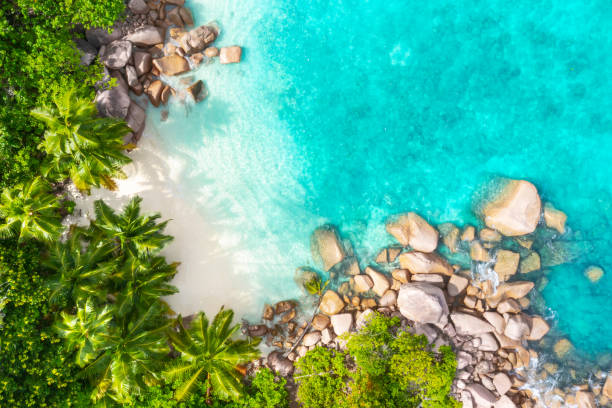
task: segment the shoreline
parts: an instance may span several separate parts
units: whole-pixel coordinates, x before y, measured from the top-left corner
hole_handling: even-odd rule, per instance
[[[124,180],[117,180],[118,189],[114,192],[103,189],[93,189],[90,196],[75,197],[76,209],[81,211],[80,223],[89,222],[89,217],[93,218],[92,206],[95,200],[102,199],[113,208],[119,209],[129,201],[133,196],[138,195],[143,198],[142,208],[144,212],[160,212],[163,220],[170,220],[165,232],[175,237],[160,253],[171,262],[180,262],[177,274],[171,283],[179,289],[178,293],[166,299],[174,311],[185,316],[203,310],[210,316],[214,316],[221,306],[231,300],[231,306],[238,315],[248,314],[254,308],[257,298],[248,294],[254,289],[246,280],[238,276],[240,272],[232,261],[232,252],[229,245],[222,245],[219,241],[222,232],[197,211],[195,207],[177,194],[175,185],[179,185],[184,165],[160,150],[159,143],[160,136],[150,121],[136,149],[129,154],[133,162],[124,168],[128,177]]]

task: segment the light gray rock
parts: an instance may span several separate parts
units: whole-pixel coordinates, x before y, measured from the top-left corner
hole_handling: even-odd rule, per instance
[[[483,317],[494,327],[496,332],[500,334],[503,334],[505,326],[505,322],[503,317],[498,313],[496,312],[489,311],[484,313],[483,312]]]
[[[445,299],[443,291],[439,288],[430,284],[416,282],[418,283],[409,283],[403,284],[400,288],[397,299],[397,305],[402,315],[408,319],[420,323],[430,323],[444,325],[448,322],[448,306]]]
[[[110,43],[121,38],[121,31],[116,25],[109,29],[111,30],[110,34],[106,29],[100,28],[93,28],[86,30],[85,36],[87,40],[90,44],[96,48],[100,48],[102,46]]]
[[[302,341],[302,345],[306,347],[310,347],[316,345],[321,339],[321,332],[319,331],[314,331],[309,333],[304,336]]]
[[[135,32],[124,37],[125,40],[129,41],[138,46],[150,46],[164,42],[164,30],[158,27],[152,26],[144,26],[136,30]]]
[[[83,39],[76,39],[74,40],[76,47],[80,54],[80,64],[84,66],[89,66],[95,59],[97,55],[97,49],[87,41]]]
[[[502,372],[498,372],[493,378],[493,383],[497,392],[501,395],[505,395],[511,387],[512,383],[510,379],[506,373]]]
[[[498,350],[499,346],[494,336],[490,333],[483,333],[478,337],[481,341],[479,347],[478,345],[478,349],[485,352],[489,351],[494,352]]]
[[[453,323],[458,334],[463,335],[469,335],[476,336],[485,333],[494,331],[494,327],[490,324],[484,320],[472,315],[465,313],[452,313],[450,317]]]
[[[353,317],[352,313],[345,313],[341,314],[336,314],[331,317],[331,324],[336,335],[339,336],[343,334],[348,332],[351,328],[353,323]]]
[[[365,273],[372,279],[373,283],[372,291],[379,296],[383,296],[386,291],[390,288],[390,283],[388,278],[382,273],[377,271],[371,267],[366,267]]]
[[[474,383],[467,386],[465,390],[469,391],[472,396],[474,402],[480,407],[480,406],[489,408],[495,403],[497,399],[493,393],[487,389],[483,385],[476,383]]]
[[[384,307],[388,307],[395,306],[396,304],[397,299],[397,295],[396,291],[389,289],[384,294],[380,299],[379,302],[380,306]]]
[[[364,327],[369,320],[370,318],[374,316],[374,311],[371,309],[367,309],[362,312],[362,313],[358,314],[356,321],[356,325],[357,329],[360,329]]]
[[[292,374],[294,370],[294,366],[292,362],[287,358],[282,355],[279,351],[274,351],[268,355],[267,362],[269,367],[280,375],[284,377],[288,377]],[[298,351],[303,351],[302,349]],[[302,354],[299,355],[303,356]]]
[[[495,402],[494,407],[495,408],[516,408],[516,406],[512,400],[507,396],[503,395],[499,400]]]
[[[328,328],[327,328],[321,331],[321,343],[325,345],[327,345],[333,340],[333,336],[331,330]]]
[[[467,278],[454,274],[450,278],[447,287],[448,294],[451,296],[456,296],[462,293],[467,287],[469,282]]]
[[[132,44],[128,41],[121,40],[117,40],[107,45],[103,55],[101,55],[101,62],[107,67],[111,69],[121,69],[126,65],[130,58],[132,54]]]
[[[131,100],[126,90],[121,86],[117,86],[110,89],[98,92],[95,100],[98,111],[102,117],[111,117],[125,119],[128,113],[131,102]]]
[[[530,322],[527,316],[521,314],[517,315],[512,315],[508,320],[504,331],[504,335],[511,339],[516,340],[520,340],[529,335],[531,331]]]
[[[428,324],[416,324],[414,328],[414,334],[417,335],[425,335],[429,343],[433,343],[436,339],[438,335],[437,331],[432,325]]]
[[[457,362],[457,370],[461,370],[471,365],[473,361],[473,359],[472,355],[464,351],[459,351],[456,356]]]
[[[149,8],[145,2],[144,0],[130,0],[128,4],[128,7],[133,13],[138,14],[145,14],[149,12]]]
[[[474,406],[473,399],[471,393],[466,391],[461,393],[460,401],[462,404],[462,408],[474,408]]]

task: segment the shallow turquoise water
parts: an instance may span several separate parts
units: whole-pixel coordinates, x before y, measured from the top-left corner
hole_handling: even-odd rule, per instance
[[[365,261],[388,240],[382,222],[387,215],[413,209],[433,221],[476,222],[471,209],[474,196],[485,182],[498,175],[528,179],[537,185],[543,197],[568,214],[569,238],[589,247],[575,263],[553,268],[544,295],[558,322],[558,326],[580,350],[593,354],[612,351],[612,300],[612,257],[610,250],[612,191],[612,9],[607,1],[508,1],[294,0],[199,0],[189,2],[199,23],[217,19],[223,28],[220,45],[240,44],[245,47],[244,62],[233,66],[207,65],[195,73],[207,82],[211,97],[197,106],[171,105],[170,121],[157,122],[168,152],[186,160],[189,171],[182,190],[234,238],[238,262],[248,266],[253,285],[266,290],[263,297],[277,299],[295,294],[293,269],[309,262],[309,232],[323,221],[337,224]],[[592,285],[581,273],[588,264],[600,265],[608,272],[598,284]]]

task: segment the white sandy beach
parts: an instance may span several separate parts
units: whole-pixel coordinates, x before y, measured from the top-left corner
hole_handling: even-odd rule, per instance
[[[163,219],[171,219],[165,231],[175,238],[162,252],[169,262],[180,261],[179,271],[172,283],[179,289],[179,293],[168,298],[168,302],[176,313],[187,315],[202,310],[210,316],[214,315],[222,305],[233,308],[238,318],[261,306],[255,304],[254,289],[245,278],[244,271],[237,267],[231,241],[222,238],[223,233],[213,223],[213,217],[207,219],[189,202],[185,200],[177,190],[176,186],[180,185],[185,166],[180,160],[161,151],[158,142],[160,137],[150,122],[136,149],[130,153],[133,163],[125,167],[128,178],[124,180],[118,180],[118,191],[110,191],[102,189],[92,190],[91,195],[77,201],[77,209],[81,210],[85,221],[89,218],[95,218],[92,207],[94,200],[102,199],[118,211],[136,194],[143,198],[142,212],[161,212]]]

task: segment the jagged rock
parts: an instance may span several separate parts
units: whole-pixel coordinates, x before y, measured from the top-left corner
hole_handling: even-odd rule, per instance
[[[265,320],[273,320],[275,313],[274,314],[274,309],[273,307],[269,305],[265,305],[264,310],[262,317]]]
[[[491,201],[485,205],[483,211],[484,221],[487,226],[495,229],[507,236],[516,236],[528,234],[535,230],[540,219],[541,203],[536,187],[530,182],[523,180],[509,180],[498,195]]]
[[[520,256],[519,254],[512,251],[500,249],[496,254],[496,262],[493,270],[497,273],[500,282],[503,282],[507,280],[516,273],[519,264]]]
[[[269,367],[280,375],[284,377],[288,377],[292,374],[294,370],[294,366],[292,362],[287,358],[283,356],[281,352],[275,351],[268,355],[267,362]]]
[[[458,243],[459,239],[460,231],[454,224],[450,223],[445,223],[438,225],[438,229],[442,237],[443,244],[447,246],[452,253],[457,252],[458,248]]]
[[[530,331],[531,331],[530,322],[527,316],[522,314],[514,315],[509,317],[504,331],[504,335],[511,339],[516,340],[520,340],[529,335]]]
[[[84,66],[89,66],[95,59],[97,55],[97,49],[87,41],[83,39],[76,39],[74,40],[76,47],[80,54],[80,64]]]
[[[516,408],[516,406],[512,400],[507,396],[503,395],[499,400],[495,402],[493,408]]]
[[[145,2],[144,0],[130,0],[128,3],[128,7],[133,13],[138,14],[146,14],[149,12],[149,8]]]
[[[389,279],[383,274],[377,271],[371,267],[367,267],[365,272],[372,280],[373,284],[372,291],[379,296],[383,296],[384,294],[390,287]]]
[[[600,267],[591,265],[585,271],[585,275],[592,283],[596,283],[597,282],[602,278],[604,274],[604,270]]]
[[[319,262],[322,263],[324,270],[329,271],[334,266],[342,261],[346,255],[337,233],[336,228],[330,225],[325,225],[314,230],[311,239],[311,250],[313,258]]]
[[[531,320],[531,330],[527,340],[536,341],[541,339],[549,332],[550,328],[549,326],[543,318],[539,316],[533,316]]]
[[[278,315],[282,314],[291,310],[295,308],[297,304],[293,301],[289,300],[282,300],[284,301],[280,301],[275,304],[275,313]]]
[[[314,331],[309,333],[304,336],[302,341],[302,345],[306,347],[310,347],[315,345],[320,341],[321,337],[321,332],[319,331]]]
[[[199,102],[206,98],[206,92],[204,86],[204,84],[200,79],[193,84],[186,88],[186,92],[195,100],[193,101]]]
[[[512,386],[512,383],[510,379],[507,374],[502,372],[498,372],[493,378],[493,383],[497,392],[501,395],[505,395],[509,391]]]
[[[211,46],[212,47],[207,47],[204,51],[204,55],[209,58],[213,58],[219,56],[220,51],[219,50],[217,47]]]
[[[469,281],[468,279],[460,275],[452,274],[449,280],[447,287],[447,291],[450,296],[457,296],[463,292],[467,288]]]
[[[139,77],[151,71],[152,65],[152,59],[151,55],[147,52],[136,51],[133,53],[134,65],[135,69],[138,76]]]
[[[102,117],[112,117],[122,119],[126,119],[131,102],[131,100],[126,89],[121,86],[117,86],[97,93],[95,100],[98,111]]]
[[[475,383],[468,385],[465,389],[471,394],[474,401],[478,407],[485,407],[489,408],[495,403],[497,399],[493,393],[480,384]]]
[[[561,234],[565,233],[565,225],[567,218],[566,214],[563,212],[554,208],[551,203],[546,203],[544,207],[544,220],[547,227],[555,229]]]
[[[188,8],[184,7],[180,7],[179,10],[179,14],[182,20],[186,26],[192,26],[194,23],[193,17],[191,12]]]
[[[502,314],[507,313],[518,313],[522,310],[520,304],[514,299],[506,299],[498,304],[497,308],[497,312]]]
[[[117,40],[107,45],[103,53],[100,58],[101,62],[107,67],[111,69],[118,69],[122,68],[126,65],[130,58],[132,54],[132,44],[128,41],[121,40]]]
[[[136,30],[135,32],[124,37],[124,39],[129,41],[138,46],[150,46],[162,43],[164,42],[164,30],[158,27],[147,25],[149,26],[144,26]]]
[[[429,283],[407,283],[402,285],[399,291],[397,299],[397,305],[401,314],[408,319],[420,323],[428,323],[445,325],[448,320],[448,308],[443,291],[439,288],[430,284]]]
[[[171,76],[179,75],[190,70],[188,61],[185,58],[178,55],[171,55],[167,56],[153,60],[153,66],[159,70],[161,74]]]
[[[125,69],[127,82],[128,86],[132,89],[134,89],[141,85],[138,79],[138,76],[136,70],[133,66],[129,65],[126,65]]]
[[[86,30],[85,36],[87,40],[93,47],[98,48],[102,46],[110,43],[121,38],[121,29],[114,25],[109,33],[105,28],[93,28]]]
[[[395,237],[399,243],[405,246],[410,246],[416,251],[429,253],[436,249],[439,235],[437,231],[425,220],[417,214],[413,212],[401,214],[388,220],[386,224],[387,232]]]
[[[172,88],[168,85],[166,85],[163,89],[161,95],[161,102],[162,104],[166,104],[167,103],[172,92]]]
[[[494,352],[498,350],[499,346],[494,336],[490,333],[484,333],[480,335],[479,334],[480,344],[478,347],[479,350],[486,352]]]
[[[179,7],[175,7],[168,12],[166,16],[167,21],[171,24],[178,25],[176,26],[183,27],[184,23],[179,13],[180,9]]]
[[[333,336],[330,329],[328,328],[321,330],[321,343],[325,345],[327,345],[333,340]]]
[[[535,252],[531,252],[531,253],[520,261],[520,273],[527,273],[541,269],[541,262],[539,254]]]
[[[404,283],[408,283],[410,280],[410,272],[404,269],[396,269],[392,271],[392,275],[393,279],[403,284]]]
[[[331,290],[327,290],[324,294],[321,299],[320,306],[320,311],[330,316],[338,313],[344,308],[344,304],[343,300],[339,297],[337,293]]]
[[[127,124],[132,130],[134,134],[134,138],[136,141],[139,140],[145,127],[146,115],[145,110],[141,106],[134,102],[132,102],[129,107],[126,119]]]
[[[150,102],[156,107],[160,106],[161,100],[161,95],[163,91],[164,87],[163,83],[158,80],[154,80],[149,86],[146,91],[146,92],[149,97]]]
[[[238,46],[231,46],[229,47],[222,47],[220,50],[220,63],[222,64],[239,63],[241,60],[242,48]]]
[[[576,402],[578,406],[578,408],[596,408],[597,406],[595,402],[594,396],[593,393],[586,391],[578,391],[576,394]]]
[[[370,290],[373,286],[373,282],[369,275],[362,274],[354,276],[354,287],[356,292],[359,293],[366,292]]]
[[[331,324],[335,334],[338,336],[348,332],[351,328],[353,323],[353,315],[350,313],[344,313],[342,314],[336,314],[331,317]]]
[[[470,256],[472,260],[479,262],[486,262],[490,261],[490,256],[488,252],[482,245],[479,241],[472,241],[470,244]]]
[[[400,254],[399,259],[401,269],[408,269],[412,274],[425,273],[425,274],[438,273],[449,276],[453,275],[453,270],[452,268],[445,259],[438,255],[433,253],[411,252]]]
[[[218,35],[218,31],[216,27],[202,25],[190,31],[181,37],[180,42],[181,46],[187,54],[191,54],[195,52],[199,52],[205,49],[209,45],[214,42]]]
[[[396,291],[389,289],[383,295],[379,301],[380,306],[383,307],[388,307],[395,306],[396,304],[397,299],[397,295]]]
[[[476,336],[484,333],[491,332],[495,330],[493,326],[486,321],[475,316],[465,313],[451,313],[450,317],[454,325],[456,330],[459,335],[469,335]]]
[[[316,315],[315,315],[312,321],[312,327],[317,330],[321,331],[328,327],[330,323],[330,318],[326,315],[322,314],[318,314]]]

